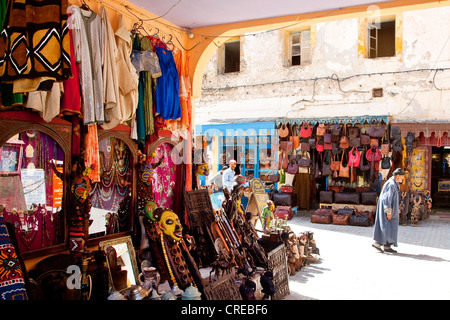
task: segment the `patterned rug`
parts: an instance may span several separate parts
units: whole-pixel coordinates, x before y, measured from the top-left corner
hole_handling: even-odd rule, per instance
[[[26,293],[22,270],[14,247],[11,243],[10,238],[2,216],[0,218],[0,300],[27,300],[27,293]]]

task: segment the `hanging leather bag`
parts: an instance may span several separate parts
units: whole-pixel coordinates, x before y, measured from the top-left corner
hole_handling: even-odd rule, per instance
[[[295,149],[299,148],[300,144],[300,137],[298,136],[294,136],[294,135],[289,137],[289,141],[292,142],[292,145],[294,149]]]
[[[331,129],[331,134],[335,136],[339,136],[341,132],[341,126],[338,124],[334,124]]]
[[[340,148],[343,149],[349,148],[349,142],[348,138],[346,134],[347,134],[346,128],[346,124],[344,124],[343,136],[340,139]]]
[[[309,138],[311,136],[312,130],[308,123],[303,123],[300,132],[300,136],[303,138]]]
[[[300,149],[301,151],[305,151],[309,152],[311,148],[309,143],[307,142],[301,142],[300,145]]]
[[[379,123],[378,124],[374,124],[370,125],[369,130],[369,135],[373,138],[380,138],[384,137],[385,133],[385,127]]]
[[[279,137],[281,138],[285,138],[289,136],[289,129],[287,125],[283,123],[280,127],[279,130]]]
[[[343,149],[339,170],[339,177],[348,178],[349,178],[349,166],[344,166],[343,163],[345,151]]]
[[[316,130],[317,130],[316,133],[317,136],[323,136],[326,132],[325,125],[322,123],[323,124],[319,124]]]
[[[287,167],[287,172],[291,174],[294,174],[298,173],[299,165],[298,165],[296,160],[295,157],[292,156],[289,162],[288,169]]]
[[[303,152],[302,150],[300,158],[297,154],[297,162],[300,167],[310,167],[311,165],[311,161],[310,156],[308,152]]]
[[[348,166],[353,167],[359,167],[360,163],[360,159],[361,155],[358,149],[354,147],[351,150],[349,153],[349,161]]]
[[[348,128],[348,137],[351,138],[355,138],[359,136],[359,128],[357,127],[352,127]]]
[[[369,163],[366,157],[366,152],[367,152],[366,148],[364,148],[361,154],[360,165],[360,170],[364,172],[370,170],[370,161]]]
[[[323,162],[322,167],[322,176],[328,176],[333,174],[333,170],[331,170],[330,152],[328,151]]]

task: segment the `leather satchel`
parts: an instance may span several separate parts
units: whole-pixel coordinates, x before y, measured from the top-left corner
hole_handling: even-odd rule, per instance
[[[339,136],[341,132],[341,126],[338,124],[334,124],[331,129],[331,131],[332,135],[337,136]]]
[[[295,174],[298,173],[299,166],[295,158],[292,156],[289,162],[289,163],[288,167],[286,171],[291,174]]]
[[[277,193],[273,194],[273,201],[276,206],[280,206],[278,205],[284,206],[288,206],[293,207],[297,206],[297,194],[293,193],[287,193],[279,192],[281,193]]]
[[[332,223],[335,225],[349,225],[350,219],[350,214],[345,214],[333,213],[332,218]]]
[[[356,214],[359,216],[364,216],[368,217],[369,221],[370,221],[370,225],[373,225],[375,220],[375,215],[374,211],[370,211],[367,210],[363,211],[358,211]]]
[[[268,180],[271,182],[275,182],[273,183],[279,182],[280,178],[280,175],[278,171],[277,172],[270,174],[269,173]]]
[[[340,204],[352,204],[356,205],[360,204],[360,194],[355,192],[340,192],[334,194],[334,199],[335,203]]]
[[[370,143],[370,137],[369,135],[361,134],[360,139],[360,143],[363,145],[369,145]]]
[[[353,137],[355,138],[350,138],[349,141],[349,145],[350,147],[354,147],[357,148],[361,146],[361,139],[358,137]]]
[[[351,214],[349,218],[349,225],[354,226],[368,227],[371,226],[371,222],[368,216],[359,215]]]
[[[294,191],[293,186],[289,185],[283,185],[281,188],[281,192],[284,193],[292,193]]]
[[[326,224],[331,224],[332,222],[333,209],[324,208],[320,208],[316,210],[311,217],[311,223]]]
[[[292,207],[290,206],[276,206],[274,213],[274,215],[276,218],[283,219],[291,220],[293,218],[293,214]]]
[[[376,125],[370,125],[369,130],[369,135],[374,138],[381,138],[385,136],[385,127],[382,125],[378,124]]]
[[[338,161],[336,160],[336,156],[335,154],[333,160],[331,160],[330,167],[331,170],[334,171],[339,171],[340,165],[340,161]]]
[[[301,157],[300,155],[297,155],[296,160],[297,158],[297,162],[300,167],[310,167],[311,165],[311,161],[309,153],[307,152],[302,151],[301,153]]]
[[[319,124],[316,131],[316,135],[319,136],[323,136],[326,132],[325,125],[323,124]]]
[[[359,129],[356,127],[350,127],[348,130],[348,134],[349,138],[355,138],[359,136]]]
[[[324,191],[320,191],[319,198],[320,196],[320,203],[327,203],[329,204],[333,203],[333,196],[334,192],[332,191],[326,191],[322,190]]]
[[[378,192],[364,192],[362,193],[361,194],[361,204],[366,205],[377,205]]]
[[[343,149],[339,170],[339,177],[348,178],[349,178],[350,174],[349,170],[349,166],[348,165],[346,166],[343,165],[344,151]]]
[[[310,150],[310,144],[306,142],[301,142],[300,145],[300,149],[301,151],[305,151],[309,152]]]

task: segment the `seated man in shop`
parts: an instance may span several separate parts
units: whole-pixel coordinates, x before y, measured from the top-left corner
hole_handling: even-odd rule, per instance
[[[228,168],[227,166],[223,166],[223,168],[209,180],[209,181],[213,188],[214,192],[221,192],[223,188],[223,174]]]
[[[223,179],[222,181],[224,190],[225,188],[230,192],[230,194],[233,189],[233,187],[237,184],[234,180],[235,174],[235,169],[237,164],[236,160],[230,160],[229,167],[229,168],[224,171],[223,174]]]

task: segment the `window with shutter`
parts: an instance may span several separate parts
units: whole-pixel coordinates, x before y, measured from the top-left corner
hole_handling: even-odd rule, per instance
[[[295,32],[290,34],[290,39],[289,52],[290,50],[289,59],[289,65],[292,66],[306,65],[311,63],[311,37],[310,30],[302,30],[304,31]]]

